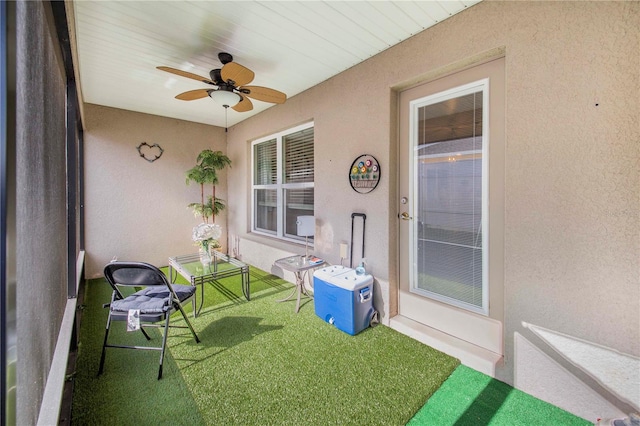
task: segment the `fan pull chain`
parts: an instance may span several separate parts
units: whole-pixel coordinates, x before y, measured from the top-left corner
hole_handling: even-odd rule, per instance
[[[227,116],[229,105],[223,105],[223,106],[225,109],[225,133],[228,132],[227,123]]]

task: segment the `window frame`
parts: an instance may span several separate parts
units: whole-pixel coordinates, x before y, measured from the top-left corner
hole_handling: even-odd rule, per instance
[[[314,128],[314,121],[310,121],[305,123],[262,137],[251,142],[250,150],[251,160],[250,202],[251,210],[251,219],[250,232],[261,235],[298,244],[305,244],[305,237],[301,237],[286,233],[285,215],[286,213],[286,191],[292,189],[303,189],[314,188],[315,184],[315,174],[312,182],[284,183],[285,174],[284,165],[284,140],[286,136],[305,130]],[[255,147],[260,144],[272,141],[275,139],[276,143],[276,184],[256,184],[256,176],[257,168],[255,152]],[[256,190],[276,190],[276,230],[275,232],[257,227],[257,217]],[[312,247],[314,238],[310,237],[308,242]],[[315,145],[314,147],[314,162],[315,160]],[[315,144],[315,133],[314,135],[314,146]],[[315,199],[314,201],[314,211],[315,209]],[[312,210],[311,215],[315,215]]]

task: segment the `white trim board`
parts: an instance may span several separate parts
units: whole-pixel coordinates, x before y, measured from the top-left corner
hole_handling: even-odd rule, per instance
[[[636,409],[640,411],[640,358],[625,354],[610,348],[606,347],[574,337],[527,323],[522,324],[530,330],[570,363],[577,367],[621,400],[631,405]]]

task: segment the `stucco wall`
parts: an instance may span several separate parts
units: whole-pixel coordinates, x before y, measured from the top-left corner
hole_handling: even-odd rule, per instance
[[[513,354],[514,333],[527,334],[520,322],[525,321],[638,356],[640,352],[640,181],[639,72],[640,66],[639,3],[590,3],[531,6],[531,14],[513,7],[519,20],[511,32],[520,36],[521,47],[508,49],[507,142],[505,253],[507,354]],[[509,370],[513,359],[507,359]]]
[[[188,203],[200,201],[200,187],[192,182],[188,187],[185,182],[185,172],[194,165],[198,154],[205,149],[226,151],[224,129],[216,127],[94,105],[85,104],[85,170],[86,266],[86,277],[101,276],[104,265],[112,259],[145,261],[160,266],[168,265],[168,257],[198,251],[191,240],[192,227],[201,222],[187,207]],[[136,148],[142,142],[157,143],[165,150],[160,158],[151,164],[140,157]],[[227,199],[226,171],[219,173],[220,183],[216,188],[216,197]],[[226,211],[215,220],[221,224],[226,223]],[[226,231],[220,240],[226,249]]]
[[[378,282],[376,302],[387,315],[393,315],[397,291],[397,192],[397,114],[396,91],[457,68],[490,50],[505,49],[506,96],[505,249],[505,364],[498,369],[496,376],[513,384],[514,334],[525,334],[523,321],[640,356],[640,213],[640,130],[639,126],[640,2],[484,2],[265,112],[230,128],[226,145],[235,168],[229,173],[230,201],[229,232],[252,242],[252,254],[256,243],[264,245],[264,256],[269,256],[269,247],[301,253],[304,249],[249,234],[250,140],[311,119],[315,120],[315,215],[317,219],[316,253],[335,263],[339,262],[339,242],[349,241],[351,212],[367,213],[367,257]],[[366,196],[355,193],[348,184],[347,170],[354,158],[363,153],[374,154],[382,166],[383,177],[377,189]]]

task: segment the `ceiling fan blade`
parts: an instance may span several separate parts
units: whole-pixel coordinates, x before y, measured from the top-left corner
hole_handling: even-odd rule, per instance
[[[209,84],[216,85],[213,81],[205,77],[199,76],[199,75],[173,68],[164,66],[158,66],[157,69],[184,77],[192,79],[203,82]]]
[[[245,112],[249,111],[253,109],[253,105],[251,101],[248,97],[240,95],[242,99],[239,103],[232,107],[236,112]]]
[[[253,80],[255,75],[253,71],[241,65],[234,62],[229,62],[224,65],[221,70],[221,76],[224,81],[227,82],[231,79],[235,84],[235,86],[242,86],[249,83]]]
[[[244,86],[240,88],[240,89],[244,94],[254,99],[266,102],[281,104],[285,102],[287,98],[286,94],[276,90],[270,88],[258,86]],[[246,90],[250,91],[247,93],[244,91]]]
[[[189,91],[176,95],[175,98],[181,100],[189,101],[203,98],[208,96],[209,92],[212,89],[198,89]]]

